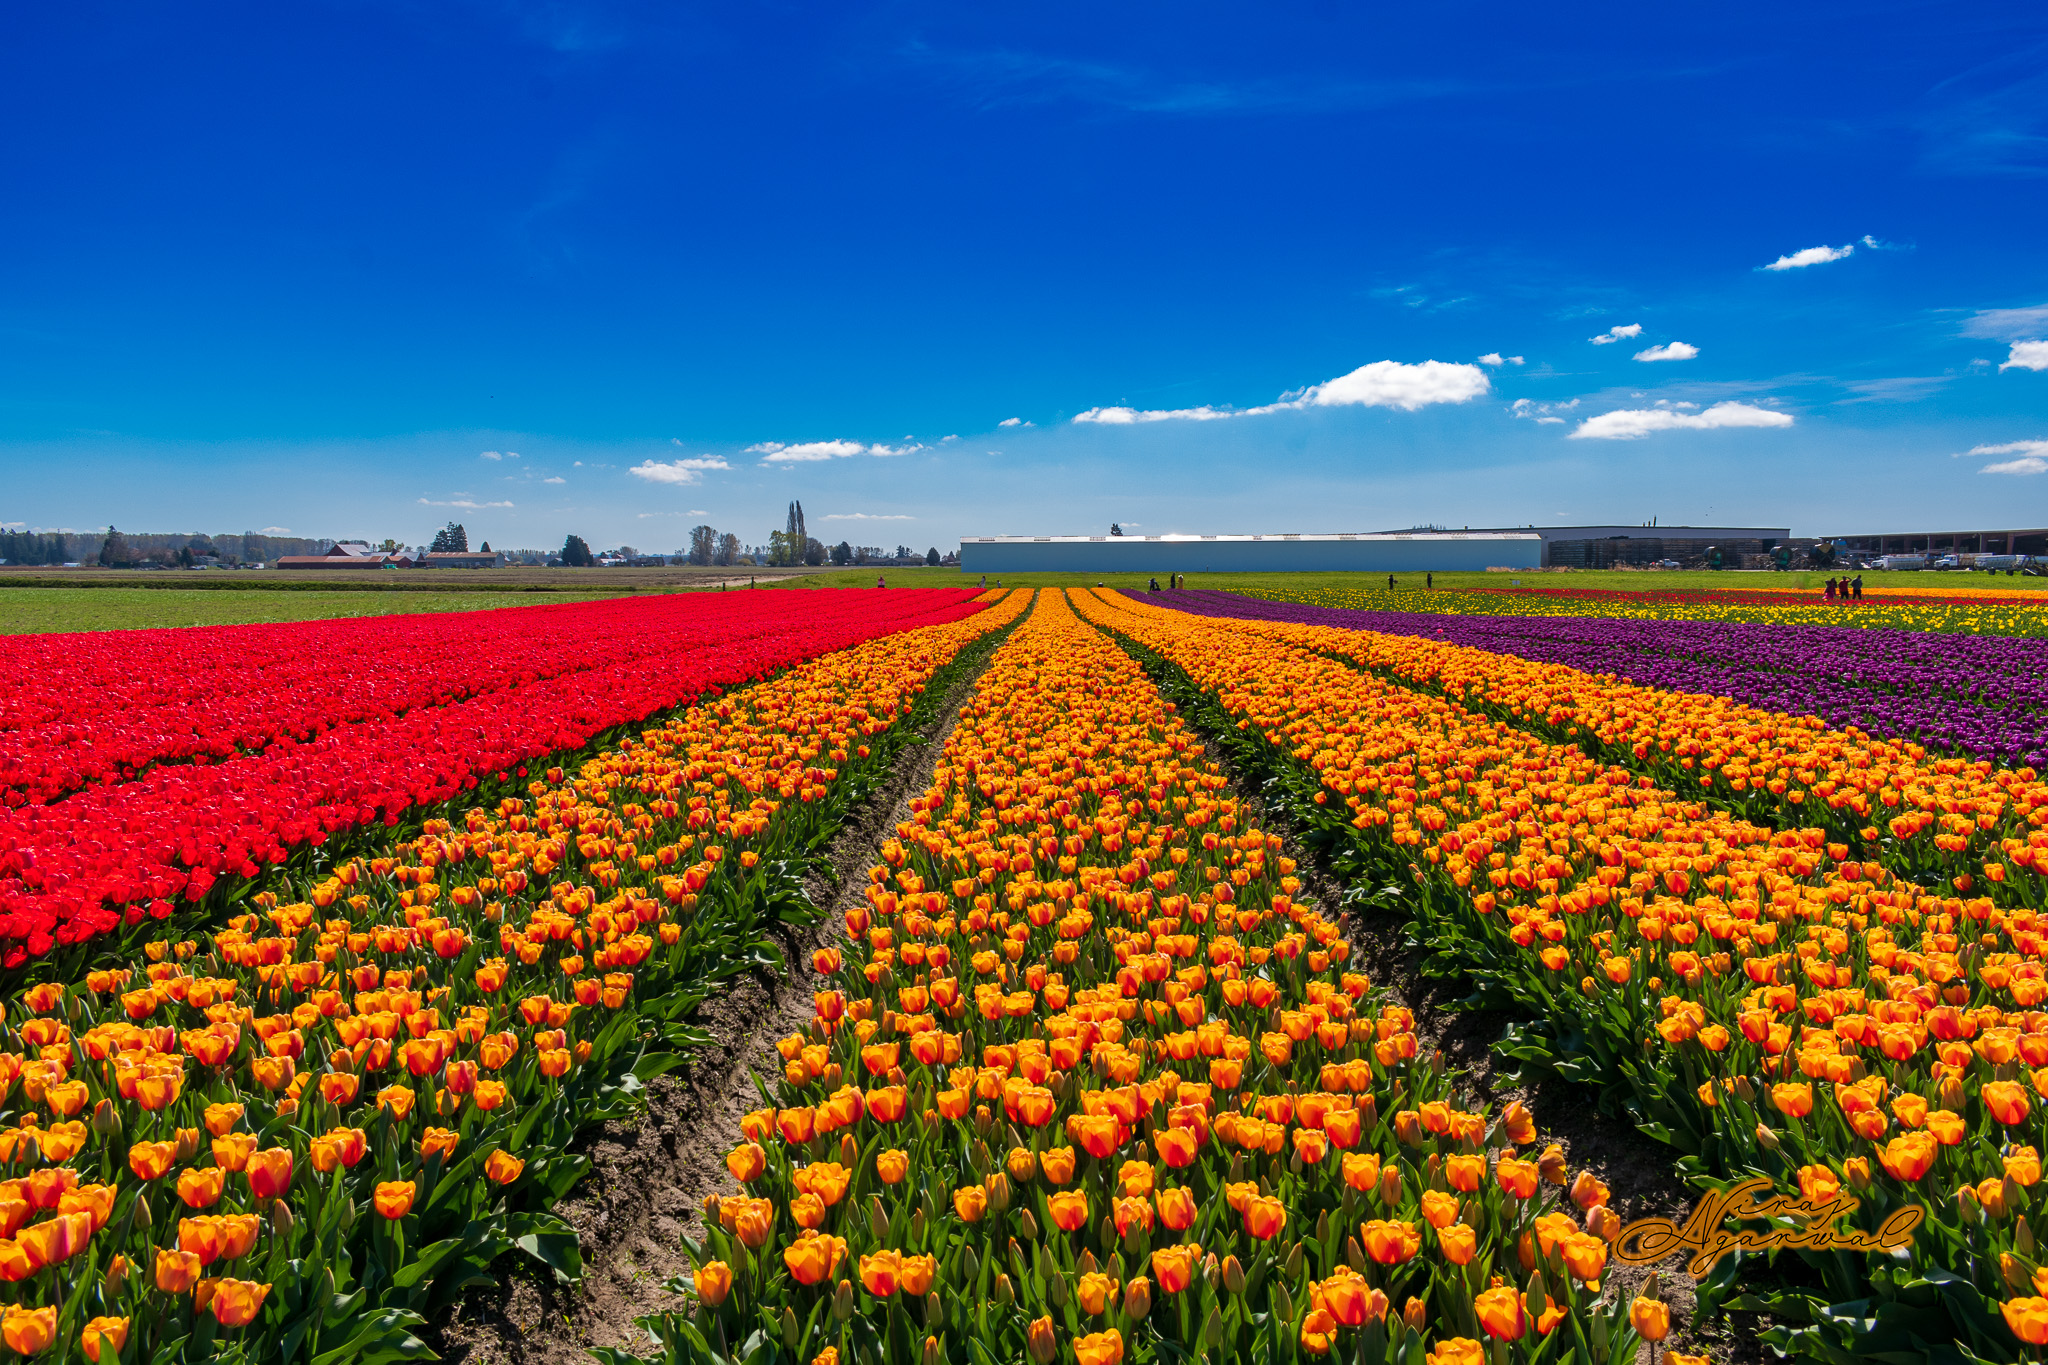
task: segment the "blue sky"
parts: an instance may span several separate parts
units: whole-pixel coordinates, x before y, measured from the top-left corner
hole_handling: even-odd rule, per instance
[[[423,539],[449,515],[499,545],[680,545],[698,520],[761,542],[796,496],[822,539],[920,547],[987,533],[1314,531],[1591,520],[1789,524],[1800,533],[2048,523],[2048,21],[2039,5],[1352,5],[523,4],[457,0],[239,5],[12,6],[0,26],[0,522]]]

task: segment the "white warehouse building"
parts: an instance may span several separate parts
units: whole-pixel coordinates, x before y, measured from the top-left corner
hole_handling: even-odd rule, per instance
[[[1543,561],[1543,538],[1533,531],[1416,532],[1187,536],[1076,536],[963,538],[960,547],[960,570],[973,575],[1036,572],[1125,573],[1338,572],[1408,573],[1537,568]]]

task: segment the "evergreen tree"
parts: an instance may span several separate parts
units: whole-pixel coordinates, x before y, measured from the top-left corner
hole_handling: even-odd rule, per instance
[[[940,554],[936,547],[928,548],[925,558],[925,564],[930,567],[939,567],[942,563]]]
[[[587,542],[579,536],[571,534],[566,537],[560,556],[562,564],[569,567],[587,567],[592,565],[595,561]]]
[[[492,548],[488,540],[486,540],[481,543],[480,553],[489,554],[493,553]]]
[[[97,562],[103,567],[129,567],[132,562],[132,555],[125,541],[114,527],[110,525],[106,536],[102,543]]]
[[[467,553],[469,549],[465,527],[461,524],[450,520],[441,530],[437,531],[430,546],[430,553]]]

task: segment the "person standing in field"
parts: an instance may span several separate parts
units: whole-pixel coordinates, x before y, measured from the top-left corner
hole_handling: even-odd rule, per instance
[[[1863,596],[1863,585],[1861,576],[1859,572],[1853,580],[1853,596],[1855,600],[1860,601]]]
[[[1836,582],[1835,578],[1831,577],[1826,581],[1824,595],[1826,601],[1831,602],[1836,601]]]
[[[1433,591],[1433,572],[1428,572],[1425,577],[1425,583],[1426,591]]]

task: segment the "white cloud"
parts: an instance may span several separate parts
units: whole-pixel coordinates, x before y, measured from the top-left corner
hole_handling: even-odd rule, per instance
[[[503,457],[500,451],[484,451],[479,453],[479,458],[491,461],[500,461]]]
[[[1140,410],[1127,407],[1092,408],[1071,419],[1078,424],[1125,425],[1173,420],[1209,421],[1318,407],[1368,406],[1396,408],[1410,412],[1435,403],[1461,403],[1490,392],[1490,381],[1478,365],[1431,361],[1408,363],[1385,360],[1366,364],[1345,375],[1286,396],[1274,403],[1239,410],[1209,406],[1172,410]]]
[[[1848,244],[1838,248],[1824,245],[1806,248],[1778,258],[1760,269],[1779,272],[1833,262],[1854,255],[1855,244]]]
[[[268,535],[285,535],[291,533],[291,528],[279,526],[262,527],[261,533]]]
[[[723,457],[693,457],[664,462],[655,462],[650,459],[628,469],[629,474],[651,482],[673,485],[693,485],[701,482],[703,470],[730,470],[730,465]],[[557,479],[548,482],[561,482]]]
[[[854,514],[826,514],[820,520],[877,521],[906,521],[917,519],[910,515],[852,513]]]
[[[560,485],[566,483],[566,479],[560,476],[554,476],[542,480],[546,484]]]
[[[1687,360],[1698,357],[1699,351],[1697,347],[1681,341],[1675,341],[1662,346],[1654,346],[1636,353],[1633,358],[1640,362],[1649,362]]]
[[[2035,371],[2048,370],[2048,341],[2037,340],[2013,341],[2008,359],[1999,366],[2000,371],[2017,368]]]
[[[1187,420],[1200,421],[1217,420],[1243,415],[1237,411],[1204,406],[1199,408],[1172,410],[1138,410],[1128,407],[1092,408],[1077,415],[1072,421],[1078,424],[1124,425],[1172,420]]]
[[[1612,411],[1586,419],[1570,435],[1570,439],[1636,439],[1657,431],[1674,430],[1699,430],[1740,427],[1775,428],[1790,427],[1795,421],[1790,415],[1743,403],[1730,401],[1715,404],[1699,413],[1687,413],[1670,408],[1626,409]]]
[[[746,448],[747,452],[765,455],[763,463],[782,464],[826,461],[863,455],[885,457],[905,455],[924,447],[915,444],[894,448],[881,444],[865,445],[857,441],[829,440],[803,443],[762,442]]]
[[[1410,412],[1435,403],[1462,403],[1489,393],[1491,384],[1482,370],[1472,365],[1425,361],[1413,365],[1387,360],[1374,362],[1306,391],[1298,403],[1319,406],[1366,406],[1391,407]]]
[[[2005,309],[1979,310],[1962,324],[1961,334],[1965,336],[2011,341],[2048,336],[2048,303],[2029,307]]]
[[[1608,332],[1589,338],[1592,344],[1601,345],[1612,344],[1624,339],[1634,339],[1642,334],[1643,328],[1641,324],[1615,325]]]
[[[1559,403],[1539,403],[1526,398],[1515,400],[1508,410],[1512,417],[1520,419],[1531,419],[1540,424],[1564,424],[1565,418],[1553,414],[1577,408],[1582,400],[1575,399]]]
[[[1031,426],[1035,424],[1019,418],[1013,417],[1001,421],[998,425],[1003,428],[1007,428],[1023,426]]]
[[[1501,353],[1491,352],[1477,357],[1479,363],[1492,367],[1498,367],[1505,364],[1519,366],[1525,363],[1524,357],[1520,356],[1504,357]]]
[[[2022,458],[1990,464],[1981,469],[1979,473],[2005,475],[2031,475],[2048,473],[2048,440],[2033,439],[1999,444],[1977,446],[1966,452],[1966,456],[2016,455]]]
[[[417,500],[420,505],[476,510],[514,507],[513,502],[505,501],[480,502],[467,498],[459,498],[448,500],[432,500],[422,497]]]

